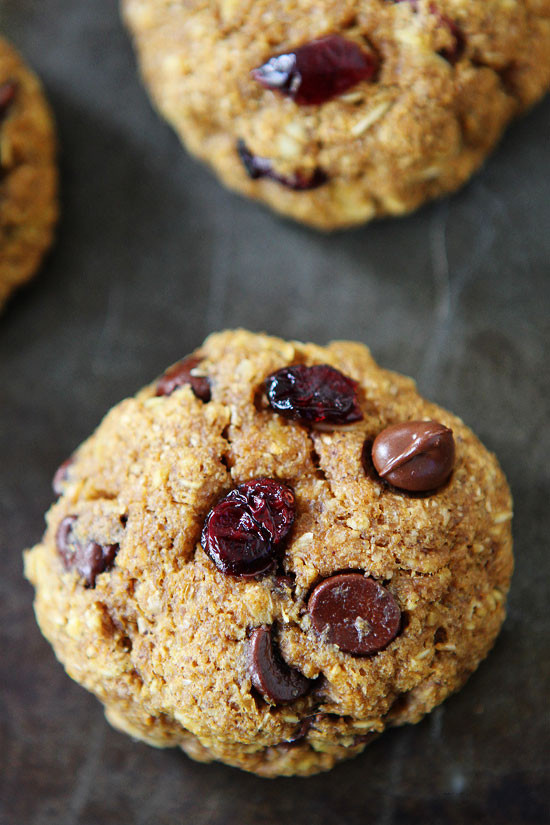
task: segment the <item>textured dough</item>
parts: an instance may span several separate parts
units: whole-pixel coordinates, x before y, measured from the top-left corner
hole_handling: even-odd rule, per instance
[[[391,725],[417,721],[462,684],[492,646],[504,617],[505,599],[512,570],[510,493],[497,461],[458,418],[419,397],[412,379],[380,369],[362,344],[335,341],[325,348],[239,331],[211,335],[200,350],[202,371],[210,377],[213,400],[203,404],[187,385],[167,397],[156,397],[154,384],[116,406],[75,454],[61,498],[50,509],[43,541],[26,554],[26,574],[36,589],[35,609],[40,626],[69,674],[103,701],[110,723],[155,746],[180,746],[193,758],[206,761],[216,759],[265,776],[315,773],[361,751],[369,739]],[[210,508],[235,485],[258,476],[272,476],[293,486],[297,499],[297,517],[282,560],[290,581],[269,574],[257,580],[234,579],[219,572],[200,546],[201,527]],[[307,595],[320,578],[348,569],[364,571],[381,582],[395,597],[406,619],[401,633],[382,651],[370,657],[355,657],[326,642],[312,627],[306,609]],[[361,461],[362,443],[393,422],[427,417],[439,420],[454,431],[457,455],[451,481],[430,496],[401,493],[364,472]],[[359,382],[363,421],[322,432],[279,417],[262,401],[261,384],[270,372],[288,364],[328,363]],[[270,706],[252,690],[247,655],[247,634],[255,627],[276,624],[280,650],[287,663],[319,682],[309,694],[287,706]],[[77,515],[77,536],[120,547],[113,568],[97,576],[95,588],[85,588],[75,571],[66,572],[56,549],[57,526],[67,515]]]
[[[55,157],[55,137],[52,116],[37,77],[33,74],[6,40],[0,37],[0,85],[14,80],[17,85],[16,96],[4,117],[0,117],[0,308],[13,290],[34,275],[46,251],[52,243],[54,227],[58,217],[57,196],[57,171]]]
[[[550,86],[550,0],[318,0],[122,0],[123,15],[134,36],[144,79],[157,106],[193,153],[209,163],[227,186],[260,200],[286,215],[323,229],[353,225],[377,216],[405,214],[427,200],[458,188],[480,165],[514,115],[534,103]],[[381,64],[375,82],[361,82],[339,98],[320,105],[300,107],[292,100],[262,88],[249,73],[273,56],[334,32],[376,50]],[[268,179],[250,180],[235,150],[240,138],[255,156],[270,159],[278,174],[311,176],[318,167],[328,175],[328,183],[314,190],[296,192]],[[439,53],[452,50],[456,42],[449,26],[442,23],[442,15],[459,27],[465,50],[454,65]]]

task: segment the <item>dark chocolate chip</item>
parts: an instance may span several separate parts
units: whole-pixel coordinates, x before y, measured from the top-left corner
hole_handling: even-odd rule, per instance
[[[295,515],[295,495],[289,487],[273,479],[261,478],[243,483],[233,490],[210,511],[205,521],[201,541],[205,550],[221,572],[240,577],[262,575],[274,570],[282,549],[282,542],[292,527]]]
[[[303,719],[292,736],[286,740],[285,739],[285,744],[289,745],[298,743],[305,739],[307,735],[313,724],[315,717],[311,716]]]
[[[55,472],[52,482],[52,488],[55,495],[59,497],[63,494],[64,489],[64,485],[68,477],[68,471],[74,460],[75,459],[71,456],[62,463]]]
[[[281,657],[279,652],[275,650],[272,638],[271,629],[262,627],[253,631],[250,638],[248,654],[249,654],[249,666],[253,686],[269,701],[276,704],[291,702],[306,694],[314,683],[297,670],[288,666]]]
[[[401,614],[399,607],[393,595],[376,581],[359,573],[337,574],[323,581],[315,587],[308,601],[308,609],[312,623],[317,631],[326,633],[327,640],[346,652],[358,655],[367,655],[375,653],[387,646],[395,637],[399,631]]]
[[[0,84],[0,123],[8,111],[16,96],[18,86],[16,82],[10,80]]]
[[[296,172],[291,175],[282,175],[275,171],[270,159],[257,156],[250,151],[242,139],[237,142],[237,151],[244,168],[251,179],[268,178],[294,191],[303,191],[317,188],[327,182],[328,178],[325,172],[319,168],[315,169],[312,174],[308,176],[301,172]]]
[[[373,51],[362,48],[356,43],[339,35],[330,35],[325,37],[305,43],[292,51],[275,55],[262,65],[252,71],[253,78],[265,87],[290,97],[299,105],[321,104],[342,94],[361,81],[372,80],[378,66],[378,58]]]
[[[85,544],[81,544],[74,535],[73,528],[78,516],[69,515],[60,524],[56,535],[57,549],[67,570],[75,569],[84,580],[86,587],[94,587],[99,574],[111,568],[119,548],[119,544],[102,545],[94,541],[89,541]]]
[[[157,382],[156,393],[157,396],[166,396],[170,395],[177,389],[185,385],[190,385],[192,390],[197,397],[204,402],[210,401],[211,395],[210,380],[206,377],[192,374],[194,369],[200,364],[203,359],[198,356],[190,356],[170,367]]]
[[[268,376],[265,385],[268,401],[272,408],[282,416],[307,423],[322,423],[340,425],[351,423],[362,419],[362,413],[357,400],[357,383],[334,368],[325,364],[309,366],[299,364],[280,369]]]
[[[455,446],[452,430],[435,421],[410,421],[392,425],[383,430],[374,440],[372,448],[372,460],[377,471],[382,478],[398,488],[413,492],[431,491],[442,485],[448,478],[453,468],[455,457]]]

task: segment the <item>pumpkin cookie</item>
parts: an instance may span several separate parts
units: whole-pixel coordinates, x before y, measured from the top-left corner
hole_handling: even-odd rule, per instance
[[[38,80],[7,41],[0,37],[0,308],[14,288],[30,279],[36,271],[44,254],[52,243],[54,226],[58,216],[57,197],[57,173],[55,157],[55,137],[52,116]]]
[[[159,110],[174,127],[191,152],[209,163],[227,186],[266,203],[279,212],[319,228],[330,229],[361,223],[377,216],[405,214],[430,199],[455,190],[472,175],[496,143],[508,122],[543,95],[550,85],[550,0],[355,0],[219,0],[207,3],[191,0],[122,0],[123,15],[134,36],[143,76]]]
[[[220,760],[264,776],[312,774],[358,753],[389,726],[416,722],[465,682],[491,648],[505,615],[505,599],[512,570],[510,493],[497,461],[457,417],[420,397],[412,380],[379,368],[363,345],[339,341],[322,348],[238,330],[212,335],[192,357],[182,360],[135,397],[120,402],[55,475],[54,490],[60,496],[48,513],[46,535],[25,557],[26,575],[36,588],[35,610],[40,627],[71,676],[100,698],[111,724],[157,747],[179,746],[196,760]]]

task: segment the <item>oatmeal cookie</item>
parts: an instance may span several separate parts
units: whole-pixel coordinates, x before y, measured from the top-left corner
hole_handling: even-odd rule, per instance
[[[54,127],[51,113],[37,78],[5,39],[0,38],[0,308],[15,288],[30,279],[36,271],[44,254],[52,243],[54,226],[57,219],[57,177]]]
[[[56,474],[53,487],[59,497],[48,512],[45,536],[25,557],[26,576],[35,585],[37,621],[69,674],[99,698],[112,725],[157,747],[178,746],[196,760],[220,760],[263,776],[314,774],[358,753],[388,726],[416,722],[465,682],[491,648],[505,615],[505,601],[512,569],[510,492],[497,462],[459,418],[420,397],[412,380],[378,367],[363,344],[335,341],[324,348],[241,331],[213,334],[195,354],[170,368],[160,379],[115,407]]]
[[[507,123],[543,95],[550,85],[550,0],[284,0],[219,0],[207,3],[188,0],[122,0],[123,15],[135,39],[143,76],[157,106],[193,153],[210,164],[228,187],[263,201],[281,213],[322,229],[350,226],[378,216],[405,214],[430,199],[454,190],[470,177],[496,143]]]

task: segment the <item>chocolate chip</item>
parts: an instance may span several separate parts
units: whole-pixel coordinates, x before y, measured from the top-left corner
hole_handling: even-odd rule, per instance
[[[249,177],[254,180],[261,178],[268,178],[294,191],[302,191],[314,189],[326,183],[328,179],[326,173],[321,169],[317,167],[309,177],[298,171],[291,175],[282,175],[275,171],[270,159],[254,155],[242,139],[237,142],[237,153]]]
[[[410,421],[392,425],[383,430],[374,441],[372,449],[372,460],[377,471],[382,478],[398,488],[413,492],[430,491],[442,485],[448,478],[453,468],[455,456],[455,446],[452,431],[437,421]]]
[[[57,548],[66,570],[76,569],[79,574],[85,581],[86,587],[94,587],[99,574],[111,568],[119,548],[119,544],[102,545],[94,541],[89,541],[84,545],[79,542],[74,535],[73,528],[77,519],[77,515],[69,515],[59,525],[56,537]]]
[[[280,369],[268,376],[265,382],[266,392],[269,404],[276,412],[285,417],[311,424],[320,423],[343,425],[361,420],[363,416],[357,398],[357,383],[334,368],[325,364],[309,366],[299,364]]]
[[[290,488],[274,479],[260,478],[243,483],[233,490],[212,509],[205,520],[201,540],[204,549],[221,572],[232,575],[246,577],[266,574],[274,569],[282,549],[282,543],[293,525],[295,514],[295,496]]]
[[[275,650],[272,638],[271,628],[262,627],[253,631],[250,638],[248,654],[250,672],[253,686],[269,701],[276,704],[291,702],[306,694],[313,683],[297,670],[290,667],[282,660],[279,652]]]
[[[401,613],[398,605],[392,594],[374,580],[359,573],[347,573],[336,575],[323,581],[315,587],[308,601],[308,609],[312,623],[315,629],[326,634],[327,641],[336,645],[345,652],[360,655],[367,655],[378,652],[389,644],[399,632]]]
[[[307,735],[313,724],[315,717],[311,716],[305,718],[299,725],[293,735],[286,740],[285,739],[285,744],[289,745],[298,743],[305,739]]]
[[[185,385],[189,384],[195,395],[205,403],[211,400],[211,393],[210,382],[207,377],[192,374],[194,369],[200,364],[203,359],[197,356],[190,356],[175,364],[169,368],[157,382],[156,393],[157,396],[169,396],[177,389]]]
[[[74,461],[74,458],[71,456],[62,463],[55,472],[52,482],[52,488],[55,495],[59,497],[63,494],[64,489],[64,485],[68,477],[68,470]]]
[[[0,84],[0,122],[7,113],[16,96],[17,90],[17,82],[10,80]]]

